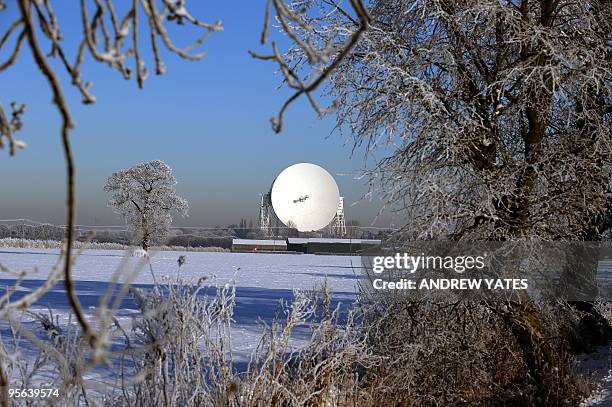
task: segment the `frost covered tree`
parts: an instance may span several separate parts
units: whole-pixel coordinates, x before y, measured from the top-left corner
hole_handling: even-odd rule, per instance
[[[49,87],[49,95],[60,119],[59,133],[65,165],[66,192],[66,225],[61,267],[54,268],[47,280],[40,288],[26,296],[3,306],[3,310],[24,309],[39,299],[62,277],[70,306],[87,342],[94,352],[92,362],[103,361],[107,344],[106,326],[102,323],[99,330],[88,322],[76,293],[72,272],[75,239],[76,195],[77,169],[71,141],[71,133],[76,125],[67,94],[70,88],[80,96],[83,104],[92,105],[96,103],[94,83],[88,78],[88,68],[96,64],[106,65],[127,81],[134,81],[140,89],[152,74],[163,75],[166,71],[165,58],[175,56],[183,60],[198,61],[206,56],[206,51],[200,48],[210,35],[223,30],[222,22],[209,22],[193,15],[190,6],[195,2],[187,0],[146,0],[126,2],[110,0],[82,0],[73,5],[67,13],[59,12],[59,0],[0,0],[0,74],[14,67],[24,58],[32,61]],[[283,106],[273,127],[279,132],[282,127],[282,116],[287,107],[301,96],[307,97],[313,106],[321,113],[311,94],[328,78],[330,73],[355,44],[366,27],[367,17],[361,0],[349,0],[353,11],[363,23],[342,47],[311,53],[312,59],[330,65],[328,69],[314,71],[310,81],[304,82],[296,78],[287,83],[296,91]],[[14,100],[23,101],[27,94],[12,96],[3,91],[0,95],[0,149],[7,147],[10,156],[26,146],[26,142],[15,137],[24,125],[25,104],[10,102],[10,110],[5,109],[7,101]],[[297,22],[301,17],[291,10],[292,5],[280,0],[271,0],[265,4],[265,23],[261,38],[262,45],[267,42],[269,22],[274,18],[280,22],[293,41],[297,39],[286,21]],[[6,374],[0,360],[0,403],[4,405],[8,403]],[[273,40],[274,57],[262,57],[282,63],[281,57]],[[134,225],[143,221],[132,214],[130,219]],[[159,223],[146,227],[160,226],[164,217],[168,225],[171,218],[162,216]],[[176,43],[178,30],[184,33]],[[186,36],[193,36],[192,42],[185,42]]]
[[[131,168],[113,173],[108,179],[104,189],[111,194],[108,204],[118,213],[122,215],[135,238],[146,252],[152,244],[160,243],[167,236],[172,220],[172,213],[175,212],[182,216],[187,216],[188,204],[186,200],[177,195],[175,188],[176,180],[170,167],[161,160],[155,160],[137,165]]]
[[[399,244],[410,239],[583,241],[607,238],[612,227],[612,95],[610,34],[612,30],[612,2],[604,1],[538,0],[375,0],[368,3],[369,28],[331,74],[331,85],[326,89],[336,111],[337,128],[348,132],[356,147],[361,145],[370,153],[377,150],[386,156],[370,174],[374,191],[404,216],[405,228],[397,234]],[[552,394],[555,361],[558,357],[542,334],[544,323],[531,301],[490,306],[502,317],[522,351],[531,376],[542,395]],[[293,24],[296,37],[316,48],[340,46],[361,23],[335,7],[335,2],[310,1],[295,6],[308,8],[299,24]],[[281,61],[298,73],[300,65],[309,69],[312,59],[298,43]]]
[[[382,147],[390,152],[371,173],[389,204],[404,210],[407,228],[420,237],[503,240],[520,238],[558,240],[598,240],[611,226],[612,114],[610,34],[612,30],[612,3],[601,1],[541,0],[470,0],[461,2],[442,0],[377,0],[369,3],[370,28],[333,73],[328,95],[334,100],[339,128],[350,130],[355,145],[365,145],[369,151]],[[331,11],[322,17],[305,20],[313,30],[295,28],[302,38],[324,44],[342,44],[358,23],[340,12]],[[296,46],[285,61],[290,66],[308,60]]]
[[[67,16],[57,12],[55,6],[60,2],[52,0],[20,0],[8,2],[0,0],[0,55],[0,73],[14,67],[21,57],[30,57],[49,86],[51,98],[61,119],[59,132],[64,156],[66,180],[66,241],[62,271],[69,302],[90,345],[94,348],[100,349],[99,337],[87,321],[75,291],[71,272],[73,248],[75,238],[76,190],[76,167],[70,136],[75,124],[65,93],[64,75],[81,96],[82,103],[90,105],[96,102],[92,82],[87,79],[86,62],[104,64],[118,72],[126,80],[134,80],[141,89],[152,71],[159,76],[165,73],[164,57],[170,54],[186,60],[197,61],[207,54],[199,48],[211,33],[223,30],[222,22],[208,23],[192,16],[186,0],[148,0],[127,2],[83,0],[74,5],[78,12]],[[25,105],[12,101],[10,114],[3,107],[9,95],[3,93],[0,97],[0,149],[7,145],[10,156],[26,146],[25,142],[15,138],[16,133],[22,128]],[[196,35],[192,43],[181,47],[174,43],[174,27],[187,32],[191,26]],[[29,301],[39,297],[53,284],[47,284],[44,290],[39,290]],[[0,379],[4,376],[0,365]]]

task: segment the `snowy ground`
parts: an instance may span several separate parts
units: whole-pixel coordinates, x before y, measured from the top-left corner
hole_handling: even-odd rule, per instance
[[[581,407],[612,407],[612,344],[598,348],[595,353],[581,355],[578,359],[578,371],[587,377],[591,378],[592,382],[598,383],[598,386],[591,396],[581,404]]]
[[[349,307],[354,298],[356,286],[360,276],[360,257],[249,253],[212,253],[163,251],[153,255],[151,260],[155,277],[158,283],[169,277],[175,277],[177,272],[177,260],[180,255],[187,256],[187,263],[180,268],[181,277],[195,282],[202,277],[207,277],[207,282],[221,286],[235,281],[237,300],[234,318],[233,349],[238,358],[246,362],[251,351],[257,344],[262,331],[259,321],[271,322],[281,300],[291,301],[294,289],[309,290],[326,280],[333,294],[334,301]],[[134,270],[141,259],[127,257],[124,251],[89,250],[79,255],[73,270],[77,294],[84,308],[90,316],[104,294],[113,275],[119,269],[124,270],[118,282],[126,280],[129,271]],[[28,278],[20,284],[25,289],[12,295],[14,299],[38,287],[58,260],[59,251],[52,249],[4,249],[0,250],[0,263],[16,271],[28,271]],[[62,282],[60,282],[34,305],[30,310],[44,312],[50,308],[66,323],[69,313],[69,308]],[[129,330],[130,316],[137,308],[129,296],[123,300],[118,316],[119,322]],[[141,269],[133,280],[133,287],[153,288],[153,277],[148,266]],[[13,285],[15,280],[8,278],[0,278],[0,293],[4,293],[4,287]],[[301,334],[297,331],[295,340],[299,344]],[[6,325],[2,330],[6,335]]]
[[[207,277],[209,282],[221,286],[235,281],[237,297],[233,335],[233,349],[239,361],[246,362],[250,353],[257,344],[262,330],[259,321],[271,322],[280,300],[291,301],[295,288],[309,290],[326,280],[333,294],[334,301],[349,307],[354,298],[355,291],[361,272],[361,262],[359,257],[279,254],[178,252],[164,251],[154,255],[152,259],[153,269],[158,283],[167,277],[175,277],[177,272],[177,260],[180,255],[187,256],[187,262],[181,269],[181,277],[195,281],[202,277]],[[77,294],[86,311],[91,315],[108,286],[108,282],[117,269],[134,270],[140,259],[129,257],[122,251],[89,250],[82,253],[78,258],[74,267]],[[23,291],[14,294],[14,299],[39,286],[57,261],[59,251],[52,249],[11,249],[1,248],[0,253],[0,263],[17,271],[28,271],[28,279],[22,282]],[[612,407],[612,346],[600,348],[596,353],[580,356],[578,370],[601,386],[581,407]],[[31,308],[36,311],[46,312],[49,307],[66,323],[70,310],[61,281]],[[122,303],[118,316],[119,321],[129,330],[131,315],[136,308],[132,300],[127,296]],[[152,288],[154,279],[147,267],[140,270],[133,281],[133,287]],[[109,379],[110,370],[99,369],[90,376],[89,387],[93,388]],[[0,277],[0,294],[4,294],[4,287],[13,285],[14,279]],[[295,338],[297,346],[306,337],[307,329],[302,334],[298,331]],[[6,339],[6,325],[0,327],[0,333]],[[122,281],[128,276],[124,271],[118,280]],[[27,358],[28,349],[22,349]]]

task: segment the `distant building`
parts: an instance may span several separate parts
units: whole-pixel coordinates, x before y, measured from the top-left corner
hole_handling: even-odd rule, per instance
[[[232,252],[283,252],[313,254],[364,254],[375,250],[381,246],[381,240],[369,239],[345,239],[323,238],[288,238],[285,240],[265,240],[243,239],[233,239],[232,248]]]
[[[233,239],[232,244],[232,252],[256,252],[261,251],[268,252],[287,251],[287,242],[284,240],[266,240],[244,239]]]
[[[311,238],[307,241],[305,253],[314,254],[360,254],[377,249],[381,246],[381,240],[369,239],[344,239],[322,238]]]
[[[287,250],[292,252],[296,252],[307,253],[307,250],[308,238],[287,238]]]

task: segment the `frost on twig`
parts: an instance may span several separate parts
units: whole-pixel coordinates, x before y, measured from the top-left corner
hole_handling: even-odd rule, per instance
[[[12,112],[11,114],[10,120],[1,104],[0,106],[0,149],[4,148],[5,142],[8,143],[9,154],[13,156],[17,149],[22,149],[26,147],[25,142],[14,138],[14,134],[20,130],[23,126],[21,117],[24,113],[26,108],[25,105],[19,105],[14,102],[10,104]]]
[[[60,76],[51,60],[55,59],[68,75],[72,83],[81,93],[83,103],[90,104],[96,101],[91,91],[92,83],[82,79],[83,63],[88,55],[98,62],[104,63],[120,72],[126,80],[135,77],[138,86],[142,88],[148,72],[139,47],[140,34],[148,33],[151,50],[155,62],[157,75],[164,72],[161,49],[156,41],[160,40],[166,50],[184,59],[199,61],[206,53],[192,51],[200,46],[210,33],[222,30],[222,23],[209,24],[198,20],[189,13],[184,0],[134,0],[129,4],[122,3],[120,7],[116,7],[112,0],[80,0],[79,7],[82,36],[77,35],[71,43],[79,44],[72,56],[64,40],[60,24],[60,16],[54,11],[53,0],[19,0],[14,19],[0,35],[0,53],[7,49],[8,58],[0,63],[0,73],[15,65],[23,47],[29,49],[35,64],[50,87],[54,104],[61,118],[61,129],[60,133],[66,168],[66,216],[67,220],[65,254],[63,269],[64,282],[70,305],[92,348],[97,350],[100,344],[85,316],[74,288],[71,271],[76,205],[75,181],[76,171],[69,133],[75,126],[64,92]],[[24,108],[13,108],[13,120],[9,121],[3,110],[0,120],[0,143],[7,139],[11,154],[25,143],[13,139],[13,134],[21,125],[20,117]],[[184,48],[176,47],[167,29],[168,24],[192,25],[203,33],[190,45]],[[0,1],[0,11],[7,9],[5,2]],[[140,21],[146,22],[144,29],[139,26]]]
[[[465,240],[489,239],[596,240],[612,229],[612,161],[612,132],[610,127],[612,91],[609,38],[612,10],[611,2],[469,0],[461,2],[446,1],[382,0],[371,3],[369,29],[333,74],[326,94],[336,105],[336,128],[348,131],[356,147],[363,147],[368,153],[383,152],[385,157],[370,173],[374,194],[403,216],[405,227],[398,235],[402,240],[435,238]],[[336,43],[355,25],[339,19],[324,33],[324,42]]]
[[[271,42],[272,54],[264,55],[250,51],[251,57],[276,63],[283,77],[284,84],[294,91],[281,108],[277,116],[271,119],[272,129],[279,134],[283,128],[285,112],[290,105],[304,94],[319,116],[323,116],[329,109],[325,109],[320,106],[313,94],[321,84],[325,82],[359,41],[362,35],[368,28],[370,20],[367,10],[362,0],[350,0],[351,11],[344,10],[337,2],[327,1],[318,2],[306,1],[291,1],[287,3],[282,0],[267,0],[266,5],[265,18],[260,41],[263,46],[268,42],[271,11],[273,6],[274,18],[280,29],[289,39],[292,47],[286,55],[282,54],[276,41]],[[349,22],[350,28],[337,32],[335,27],[338,19]],[[325,37],[334,37],[336,41],[326,42]],[[306,74],[301,73],[302,68],[307,70]],[[323,17],[312,17],[313,13]]]
[[[83,79],[83,65],[88,55],[98,62],[104,63],[121,74],[127,81],[134,78],[141,89],[149,71],[146,64],[143,50],[145,38],[150,49],[146,54],[152,56],[156,74],[160,75],[166,72],[162,54],[163,50],[187,60],[198,60],[206,56],[206,51],[196,51],[210,35],[223,29],[222,22],[207,23],[195,18],[188,10],[185,0],[144,0],[120,3],[116,6],[112,0],[80,0],[80,19],[76,21],[64,21],[54,9],[52,0],[36,1],[27,0],[23,9],[28,11],[28,17],[19,12],[5,30],[0,31],[0,55],[9,55],[0,62],[0,73],[14,66],[27,42],[28,24],[30,19],[39,45],[45,48],[45,59],[56,59],[68,75],[72,85],[78,89],[85,104],[95,103],[96,99],[92,92],[93,82]],[[13,119],[9,119],[0,106],[0,149],[4,139],[8,144],[11,155],[24,144],[13,139],[13,133],[21,127],[20,116],[24,110],[22,105],[13,105]],[[176,46],[168,30],[170,25],[191,25],[200,32],[192,43],[184,47]],[[61,25],[76,25],[81,27],[82,35],[65,42]],[[10,9],[4,2],[0,2],[0,12]],[[69,48],[76,44],[75,50]]]

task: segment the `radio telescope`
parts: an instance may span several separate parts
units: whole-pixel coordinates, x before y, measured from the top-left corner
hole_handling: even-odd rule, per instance
[[[301,232],[308,232],[320,230],[328,226],[337,215],[341,201],[338,187],[332,176],[324,169],[314,164],[306,163],[299,163],[291,166],[282,171],[274,181],[269,193],[262,196],[262,205],[260,213],[260,224],[263,229],[268,229],[271,225],[271,219],[276,218],[285,225],[291,225]]]

